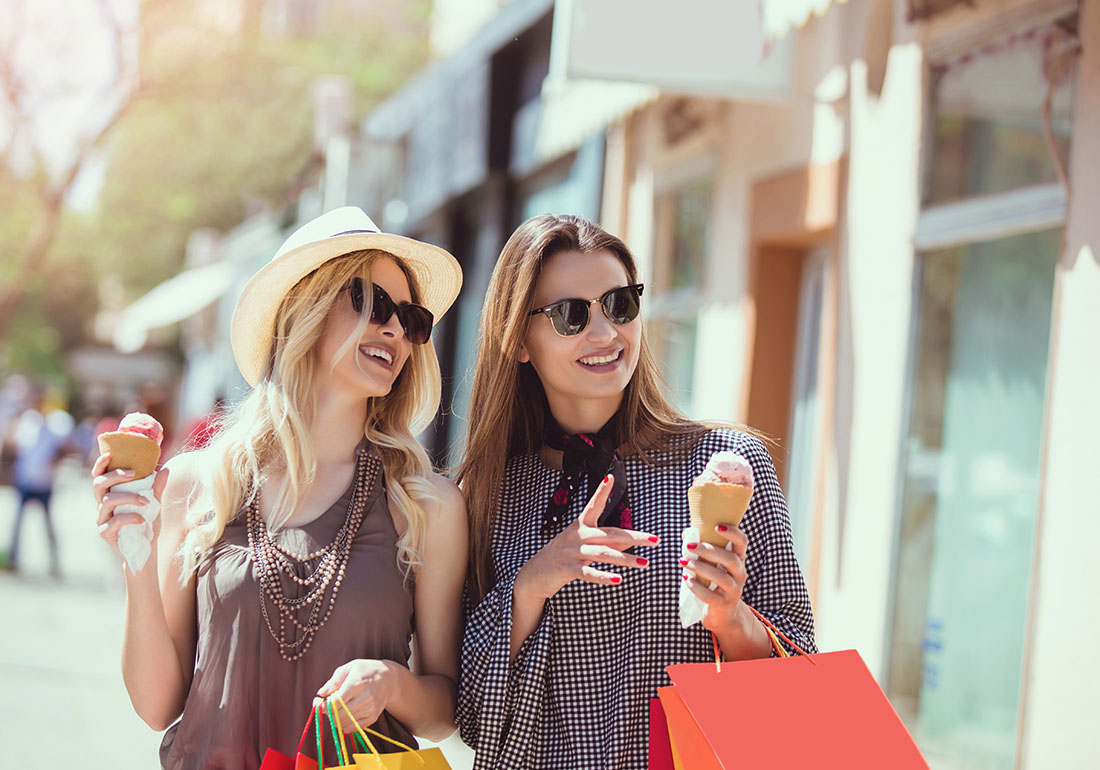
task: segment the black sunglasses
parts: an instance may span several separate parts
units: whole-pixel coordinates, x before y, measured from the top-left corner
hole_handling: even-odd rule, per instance
[[[406,337],[414,344],[424,344],[429,340],[434,320],[433,314],[423,306],[409,303],[396,304],[385,290],[376,284],[372,284],[372,300],[370,321],[382,325],[387,323],[396,312]],[[363,313],[365,295],[363,278],[352,278],[347,287],[353,309],[359,314]]]
[[[529,316],[543,314],[550,319],[556,332],[562,337],[574,336],[582,332],[587,326],[590,320],[590,307],[592,303],[599,302],[606,317],[613,323],[620,325],[628,323],[638,316],[640,308],[640,298],[645,284],[636,284],[607,291],[597,299],[567,299],[530,311]]]

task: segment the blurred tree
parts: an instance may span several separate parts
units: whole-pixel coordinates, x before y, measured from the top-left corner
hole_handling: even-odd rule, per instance
[[[117,51],[136,50],[132,66],[121,52],[113,92],[119,106],[112,119],[86,137],[65,173],[48,173],[48,164],[37,158],[32,173],[20,173],[7,153],[0,160],[0,368],[42,368],[82,342],[96,303],[96,287],[103,276],[120,276],[131,299],[180,269],[187,236],[196,227],[229,228],[264,205],[280,206],[293,200],[320,169],[312,143],[312,83],[319,74],[345,75],[355,88],[354,118],[365,113],[426,62],[429,3],[398,0],[331,0],[325,3],[284,0],[225,0],[203,3],[174,0],[144,0],[134,27],[126,29],[111,14],[110,0],[94,0],[116,31]],[[102,167],[102,184],[92,206],[80,211],[65,206],[74,184],[89,166]],[[0,60],[0,80],[19,86],[18,72]],[[27,105],[13,98],[8,93],[6,112],[21,114]]]

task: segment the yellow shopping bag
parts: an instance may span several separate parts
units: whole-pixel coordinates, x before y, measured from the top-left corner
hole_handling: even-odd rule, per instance
[[[344,711],[356,729],[354,739],[370,753],[352,753],[353,766],[348,764],[347,748],[342,740],[337,742],[338,751],[343,752],[341,759],[345,766],[359,770],[452,770],[443,753],[437,748],[422,750],[415,749],[371,729],[360,726],[342,698],[336,697],[335,701],[337,706]],[[380,738],[404,749],[402,752],[381,754],[377,751],[369,736]],[[339,712],[329,701],[330,717],[339,735],[344,736]]]

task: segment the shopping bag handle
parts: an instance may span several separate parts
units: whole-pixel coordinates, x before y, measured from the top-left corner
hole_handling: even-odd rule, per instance
[[[800,656],[804,657],[812,664],[816,666],[816,663],[811,656],[786,636],[770,621],[750,605],[744,604],[765,627],[768,632],[772,642],[782,657],[789,657],[785,650],[781,650],[775,641],[775,636],[777,636],[793,648]]]
[[[356,729],[357,735],[366,745],[380,767],[382,766],[380,754],[371,741],[368,734],[384,740],[406,750],[414,755],[420,764],[425,764],[424,760],[416,749],[370,728],[364,728],[358,722],[341,696],[335,696],[336,705],[343,709]],[[335,727],[343,734],[339,713],[331,706],[335,719]],[[345,746],[345,762],[347,763]]]
[[[776,635],[781,638],[807,660],[812,664],[817,666],[812,657],[787,637],[773,624],[753,607],[745,603],[745,605],[763,625],[768,636],[771,644],[779,657],[792,657],[779,643]],[[719,674],[721,672],[722,658],[721,649],[716,634],[711,632],[716,668]]]
[[[316,724],[317,750],[318,766],[323,770],[324,765],[323,754],[323,743],[321,735],[322,726],[321,705],[319,704],[316,708],[312,708],[300,738],[296,753],[300,754],[304,746],[305,740],[312,727]]]

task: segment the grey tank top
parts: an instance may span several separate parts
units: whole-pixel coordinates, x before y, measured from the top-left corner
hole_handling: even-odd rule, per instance
[[[387,659],[408,665],[413,624],[413,596],[397,564],[396,537],[380,468],[358,533],[353,541],[345,576],[329,621],[318,631],[307,654],[295,662],[284,661],[261,613],[259,585],[247,539],[244,511],[238,514],[201,564],[197,577],[197,638],[195,671],[181,719],[166,732],[159,753],[164,770],[255,770],[268,746],[293,757],[315,695],[337,667],[354,659]],[[353,492],[354,479],[337,502],[318,518],[303,527],[283,529],[276,536],[279,543],[296,553],[308,553],[330,543],[343,523]],[[415,748],[415,739],[406,727],[384,711],[373,729]],[[315,757],[316,739],[311,732],[303,752]],[[326,764],[336,753],[329,733],[325,745]],[[273,624],[278,624],[278,614],[268,607]],[[374,741],[381,752],[385,741]],[[286,578],[283,591],[291,591]]]

